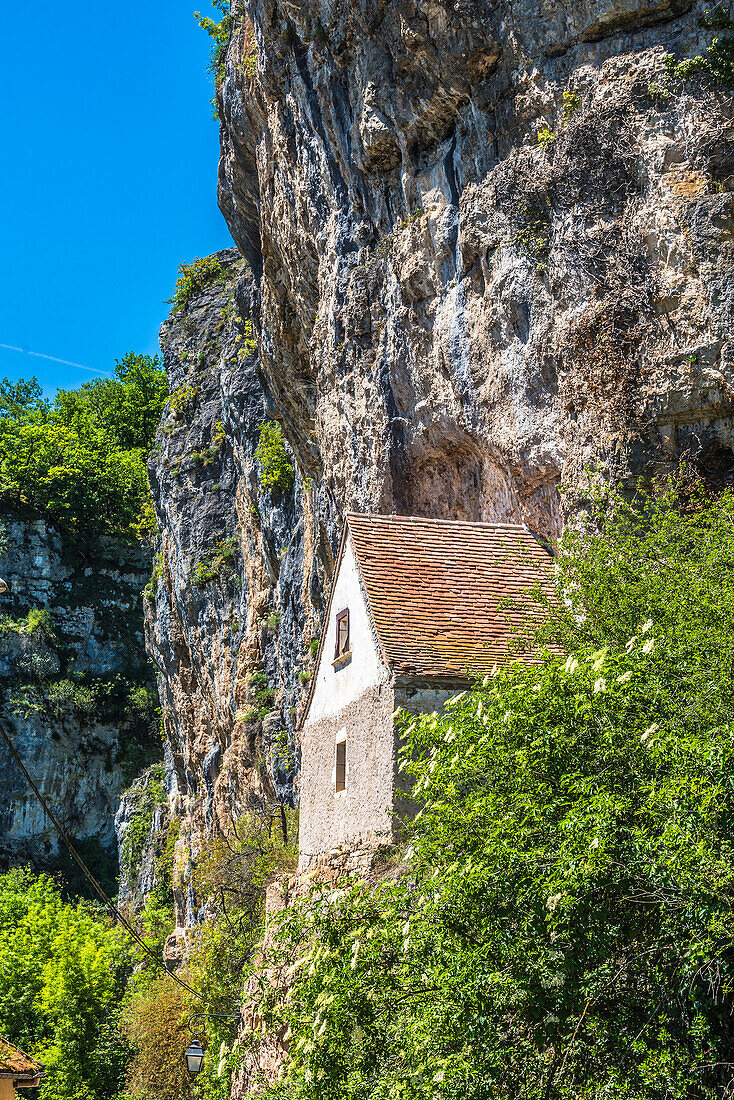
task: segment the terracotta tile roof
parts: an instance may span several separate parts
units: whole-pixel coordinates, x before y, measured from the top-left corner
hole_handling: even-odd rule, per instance
[[[524,527],[510,524],[474,523],[395,516],[347,515],[347,521],[371,607],[374,623],[388,663],[397,675],[421,675],[450,678],[488,671],[496,663],[511,661],[507,646],[515,630],[538,610],[528,593],[539,582],[549,582],[552,572],[552,557]],[[498,606],[508,598],[516,605],[510,609]]]
[[[0,1077],[10,1077],[21,1080],[34,1079],[43,1075],[44,1069],[40,1063],[29,1057],[0,1036]]]

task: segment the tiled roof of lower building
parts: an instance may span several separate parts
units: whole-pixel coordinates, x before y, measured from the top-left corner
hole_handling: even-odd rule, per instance
[[[347,519],[377,633],[389,665],[397,675],[422,675],[452,678],[489,671],[493,665],[511,661],[510,642],[539,610],[530,593],[539,583],[546,588],[552,575],[552,556],[527,529],[518,525],[436,520],[410,517],[349,514]]]
[[[0,1077],[11,1077],[15,1079],[34,1079],[41,1076],[44,1071],[43,1066],[4,1039],[0,1037]]]

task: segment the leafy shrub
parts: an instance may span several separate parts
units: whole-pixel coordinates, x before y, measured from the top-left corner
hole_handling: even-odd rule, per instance
[[[261,425],[259,432],[259,441],[254,455],[259,465],[259,479],[261,487],[268,490],[278,489],[287,492],[292,488],[294,480],[294,469],[286,451],[281,423],[270,421]]]
[[[169,411],[174,420],[181,418],[191,410],[198,394],[198,388],[189,385],[185,385],[180,387],[171,394],[169,401]]]
[[[250,25],[249,32],[245,37],[242,62],[244,71],[249,80],[254,80],[257,75],[258,54],[257,43],[253,29]]]
[[[562,118],[564,123],[568,122],[580,109],[582,105],[582,99],[580,95],[572,92],[564,91],[563,95]]]
[[[403,769],[412,776],[419,813],[408,822],[404,873],[372,888],[358,882],[319,887],[277,917],[257,974],[257,1012],[265,1020],[264,1035],[287,1034],[289,1054],[285,1077],[265,1095],[298,1100],[345,1098],[570,1100],[579,1097],[709,1100],[725,1094],[731,1076],[729,1019],[734,1008],[734,785],[734,495],[712,499],[678,484],[657,495],[597,500],[586,532],[565,537],[559,556],[559,597],[549,608],[546,636],[567,648],[535,665],[509,666],[453,699],[444,714],[403,719]]]
[[[734,36],[723,37],[717,36],[712,39],[711,43],[703,54],[678,61],[673,55],[667,55],[664,60],[668,76],[675,82],[679,83],[699,76],[715,88],[734,88]]]
[[[150,580],[143,590],[143,598],[151,603],[155,602],[158,583],[162,579],[164,571],[163,560],[163,555],[157,554],[155,560],[154,565]]]
[[[237,536],[231,536],[224,539],[217,544],[214,553],[196,565],[191,574],[191,583],[196,587],[203,587],[212,581],[231,572],[239,543]]]
[[[28,635],[41,635],[50,640],[54,640],[56,636],[55,629],[51,615],[48,609],[34,608],[28,611],[26,619],[25,632]]]
[[[255,709],[248,712],[248,717],[244,720],[250,720],[255,717],[261,720],[271,711],[275,698],[275,693],[270,684],[266,672],[257,669],[248,676],[248,700],[254,704]]]
[[[0,636],[12,633],[27,636],[36,636],[51,641],[56,641],[56,631],[49,609],[37,608],[31,608],[27,613],[26,617],[16,620],[6,616],[0,620]]]
[[[538,208],[529,206],[524,201],[518,205],[514,237],[516,244],[530,255],[539,259],[547,259],[550,247],[550,216],[548,207]]]
[[[40,651],[40,660],[32,662],[19,663],[19,668],[33,677],[33,681],[19,686],[9,697],[14,713],[27,718],[34,714],[44,715],[48,719],[61,719],[71,714],[102,723],[115,723],[125,728],[126,733],[121,745],[122,754],[119,762],[136,762],[143,766],[148,765],[154,745],[151,741],[151,735],[159,724],[159,709],[155,687],[151,683],[132,682],[117,673],[94,677],[55,675],[59,670],[59,663],[49,659],[49,651]]]
[[[86,717],[91,717],[98,712],[105,693],[102,684],[78,683],[64,677],[50,682],[44,688],[45,703],[48,710],[53,716],[60,718],[70,711]]]
[[[221,421],[217,421],[211,436],[210,445],[202,450],[189,452],[190,461],[195,465],[199,465],[210,466],[218,459],[222,445],[226,437],[225,431]]]
[[[197,258],[189,264],[182,263],[178,269],[178,276],[170,303],[173,308],[173,312],[180,312],[186,307],[191,299],[213,284],[223,281],[225,273],[220,261],[215,255],[202,258]]]
[[[566,126],[569,121],[582,106],[582,101],[581,96],[576,93],[565,91],[562,98],[563,102],[561,114],[561,129]],[[537,137],[538,143],[542,146],[547,146],[551,144],[556,140],[557,134],[545,124],[538,130]]]
[[[235,719],[239,722],[248,723],[257,720],[258,716],[258,711],[252,707],[245,710],[240,710],[236,712]]]
[[[239,319],[242,330],[235,339],[240,346],[237,351],[237,360],[241,361],[246,358],[253,355],[257,352],[257,345],[255,340],[251,318],[247,317],[243,319]]]
[[[155,545],[159,532],[156,513],[150,489],[142,502],[137,519],[131,525],[131,530],[141,542],[146,542],[151,546]]]

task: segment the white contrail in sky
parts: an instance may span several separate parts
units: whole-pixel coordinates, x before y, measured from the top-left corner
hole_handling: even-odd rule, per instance
[[[21,347],[10,345],[0,344],[0,348],[26,354],[31,356],[48,360],[65,365],[68,365],[88,372],[95,373],[112,377],[110,372],[88,367],[83,365],[56,357],[37,352]]]

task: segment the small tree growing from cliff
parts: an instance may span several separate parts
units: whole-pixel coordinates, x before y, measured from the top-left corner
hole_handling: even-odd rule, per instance
[[[232,21],[230,0],[212,0],[212,6],[221,13],[222,18],[218,21],[202,15],[199,11],[193,13],[200,27],[208,33],[214,42],[209,67],[216,84],[224,77],[224,58],[231,30]]]
[[[273,421],[267,421],[260,427],[258,445],[255,451],[255,457],[259,464],[259,480],[262,488],[268,490],[278,489],[285,492],[290,491],[294,482],[294,468],[287,454],[281,424]]]
[[[178,274],[173,296],[169,301],[173,308],[173,312],[179,312],[185,308],[191,298],[199,294],[207,287],[224,279],[225,271],[216,255],[206,257],[196,258],[189,264],[183,263],[179,265]]]

